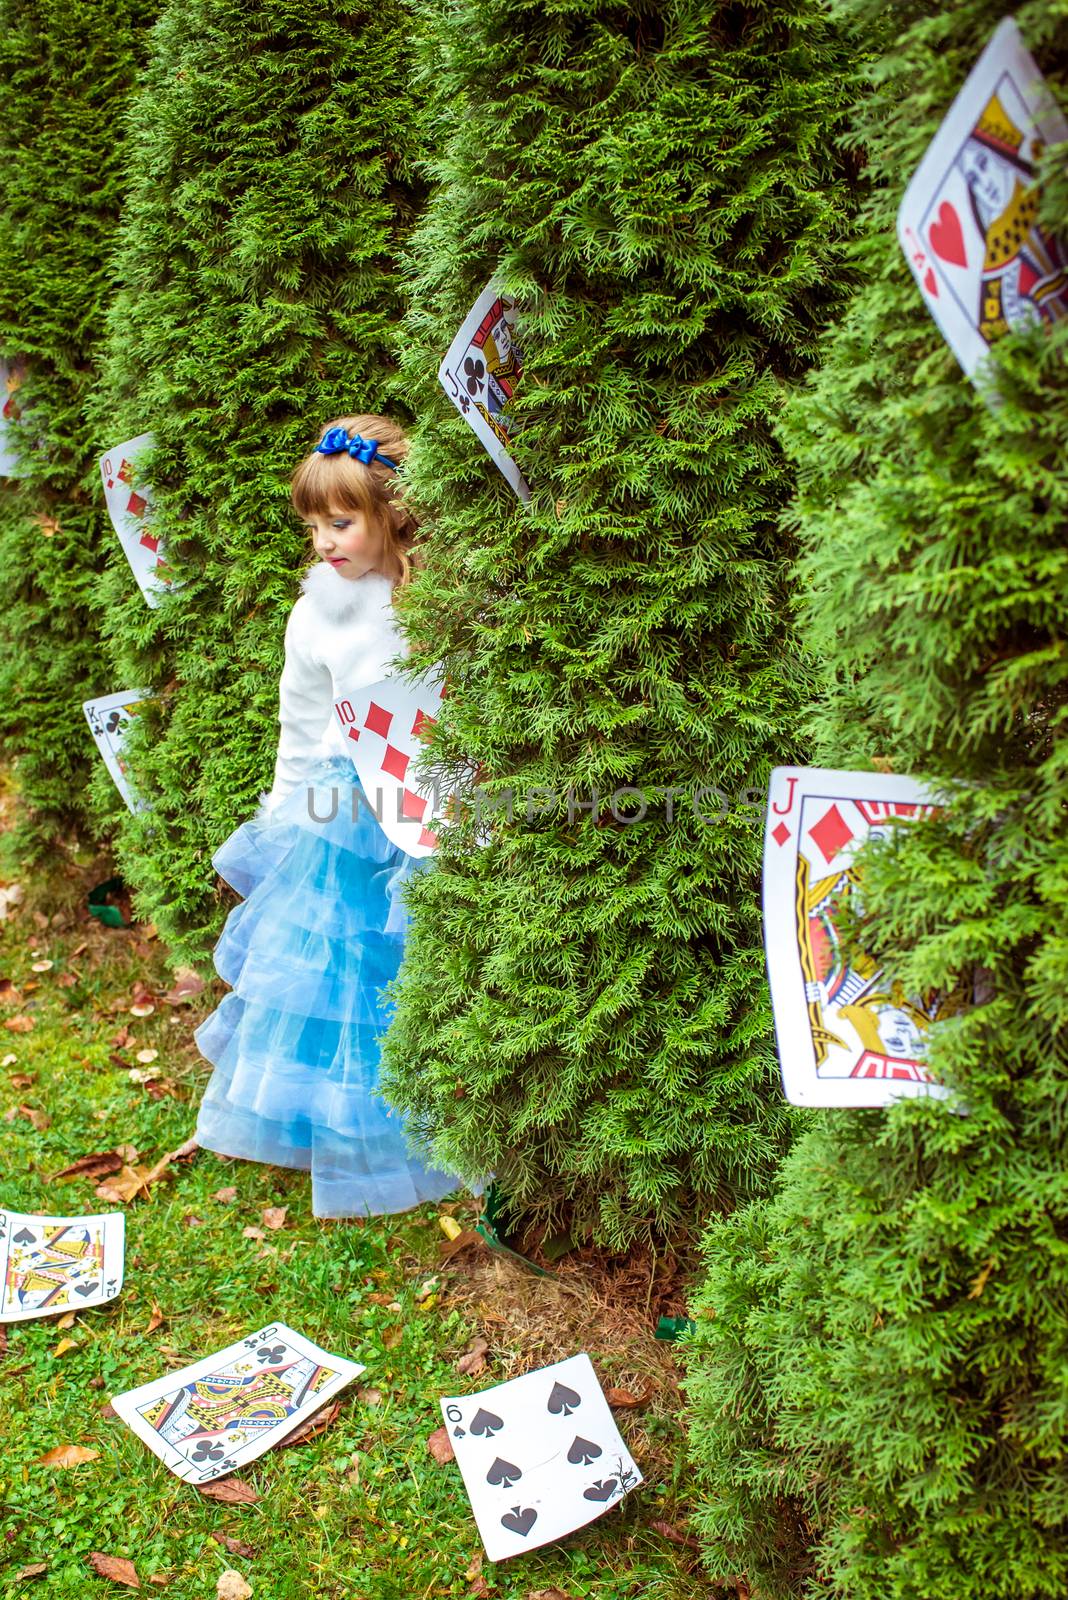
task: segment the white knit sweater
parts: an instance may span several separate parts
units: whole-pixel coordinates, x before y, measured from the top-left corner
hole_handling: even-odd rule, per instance
[[[387,577],[371,572],[358,579],[344,578],[326,562],[318,562],[299,581],[303,592],[293,605],[285,631],[285,660],[279,686],[279,740],[272,789],[260,797],[262,813],[270,813],[301,781],[307,768],[326,754],[347,755],[347,745],[334,712],[334,702],[348,692],[386,677],[394,660],[408,653],[392,605],[392,584]]]

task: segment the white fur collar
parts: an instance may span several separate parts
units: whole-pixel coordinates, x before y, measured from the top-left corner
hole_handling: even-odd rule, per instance
[[[377,614],[387,607],[392,598],[392,584],[388,578],[378,573],[367,573],[358,579],[345,578],[328,562],[320,561],[311,566],[300,580],[300,587],[315,609],[327,618],[337,621],[349,619],[354,613],[361,611]]]

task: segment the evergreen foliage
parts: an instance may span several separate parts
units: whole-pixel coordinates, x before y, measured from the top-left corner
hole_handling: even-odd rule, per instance
[[[335,11],[301,0],[250,8],[233,0],[172,0],[155,28],[146,79],[130,115],[130,191],[122,226],[107,382],[96,402],[100,435],[116,442],[151,429],[157,442],[148,467],[176,585],[156,610],[147,609],[119,551],[105,579],[103,619],[117,687],[148,685],[157,692],[130,739],[137,785],[154,809],[125,821],[119,839],[120,858],[142,914],[152,917],[180,957],[202,960],[222,920],[209,854],[249,814],[272,777],[284,622],[310,547],[288,504],[288,476],[332,415],[390,405],[402,302],[399,265],[420,192],[411,170],[418,136],[407,63],[411,18],[398,0]]]
[[[835,0],[835,10],[878,55],[854,122],[878,186],[865,222],[866,286],[826,343],[824,367],[787,413],[786,442],[798,464],[805,640],[826,666],[825,695],[814,717],[816,759],[858,769],[879,758],[895,770],[957,785],[948,811],[868,861],[865,944],[913,990],[967,988],[975,1003],[938,1029],[930,1063],[963,1097],[965,1115],[936,1102],[824,1114],[789,1153],[776,1194],[711,1227],[689,1386],[694,1450],[706,1490],[702,1524],[713,1571],[739,1570],[764,1597],[830,1595],[869,1600],[1057,1600],[1068,1590],[1066,1135],[1068,1124],[1068,931],[1066,916],[1068,486],[1068,328],[1015,334],[997,346],[1002,404],[991,411],[963,376],[922,303],[893,236],[897,202],[937,125],[1004,10],[995,0],[911,0],[889,12],[878,0]],[[1041,0],[1017,13],[1025,37],[1063,104],[1068,83],[1068,4]],[[1064,146],[1048,153],[1042,213],[1052,232],[1068,238],[1068,174]]]
[[[790,1122],[776,1087],[758,916],[760,790],[772,762],[799,752],[794,726],[805,683],[784,623],[783,576],[789,544],[776,527],[792,479],[772,432],[783,394],[801,376],[842,293],[841,245],[851,189],[834,148],[844,64],[818,4],[647,4],[640,0],[467,0],[427,5],[422,78],[434,87],[434,194],[415,236],[406,374],[420,421],[407,473],[412,501],[432,529],[427,569],[402,603],[423,667],[443,658],[451,685],[434,743],[458,776],[470,762],[500,811],[471,811],[445,832],[436,866],[411,884],[412,932],[385,1052],[387,1092],[445,1166],[474,1178],[494,1169],[513,1209],[547,1218],[567,1200],[573,1226],[613,1245],[754,1185],[785,1146]],[[437,365],[475,297],[490,278],[518,299],[525,370],[517,401],[515,453],[534,494],[523,508],[436,385]]]
[[[84,404],[99,367],[113,282],[107,262],[122,197],[121,108],[134,82],[153,8],[148,0],[80,0],[74,8],[54,0],[2,0],[0,7],[0,358],[26,370],[15,399],[21,415],[11,428],[22,476],[0,482],[0,749],[17,760],[20,791],[19,829],[24,856],[75,826],[93,826],[85,788],[95,755],[80,702],[108,690],[98,648],[94,585],[111,537],[99,492],[94,443]]]

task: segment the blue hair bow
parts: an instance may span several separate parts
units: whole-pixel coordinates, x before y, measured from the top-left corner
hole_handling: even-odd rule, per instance
[[[358,432],[350,438],[345,428],[340,426],[328,430],[315,448],[315,452],[330,455],[346,452],[366,466],[376,459],[389,468],[397,470],[396,463],[389,458],[379,453],[377,440],[371,439],[364,440]]]

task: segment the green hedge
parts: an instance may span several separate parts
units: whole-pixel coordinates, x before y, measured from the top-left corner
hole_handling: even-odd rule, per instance
[[[710,1229],[689,1382],[693,1447],[703,1491],[702,1530],[713,1572],[745,1570],[755,1594],[884,1600],[1060,1600],[1068,1588],[1066,1429],[1068,1026],[1066,625],[1068,493],[1068,328],[1016,336],[1000,345],[1002,406],[992,413],[963,376],[925,309],[893,236],[897,202],[937,124],[1003,12],[994,0],[883,6],[874,0],[836,0],[835,9],[869,49],[888,22],[901,36],[883,45],[867,92],[858,91],[855,126],[879,189],[867,215],[866,287],[826,343],[823,370],[789,410],[785,436],[801,482],[792,518],[802,533],[806,642],[827,667],[814,753],[827,763],[865,768],[877,755],[898,771],[962,783],[950,811],[871,861],[864,900],[880,961],[916,990],[974,986],[975,1005],[940,1027],[931,1064],[964,1094],[965,1116],[936,1102],[823,1114],[791,1151],[775,1195]],[[1068,84],[1068,4],[1043,0],[1018,12],[1024,34],[1063,102]],[[1068,182],[1063,147],[1049,156],[1043,215],[1053,232],[1068,237]]]
[[[113,539],[100,499],[95,440],[84,408],[100,364],[114,280],[108,261],[122,199],[122,108],[136,80],[154,7],[135,0],[81,0],[73,7],[50,0],[3,0],[0,4],[0,358],[24,363],[26,376],[17,396],[22,416],[12,430],[23,476],[0,482],[0,750],[18,763],[20,843],[24,854],[39,850],[75,829],[97,831],[86,787],[96,759],[80,703],[109,690],[108,671],[97,644],[101,621],[94,586]]]
[[[423,79],[434,89],[434,194],[413,241],[412,309],[404,370],[419,421],[408,473],[413,499],[432,529],[429,566],[406,606],[425,666],[442,657],[452,686],[436,739],[442,761],[476,764],[488,792],[513,791],[515,822],[497,821],[483,849],[473,814],[446,836],[436,868],[413,884],[411,940],[386,1051],[387,1091],[446,1166],[472,1177],[494,1169],[514,1209],[545,1219],[567,1203],[573,1226],[613,1245],[757,1185],[786,1144],[790,1120],[777,1091],[759,932],[759,796],[771,762],[798,751],[794,723],[807,686],[783,621],[787,540],[776,527],[792,478],[772,431],[784,395],[813,358],[818,333],[840,302],[849,189],[834,142],[843,103],[843,58],[818,5],[601,3],[468,0],[424,7]],[[516,453],[534,497],[522,508],[436,384],[437,366],[468,308],[490,276],[518,299],[525,370],[516,405]],[[674,823],[656,785],[679,787]],[[690,802],[708,784],[728,799],[704,797],[702,822]]]
[[[232,0],[173,0],[154,31],[149,66],[129,118],[130,180],[117,261],[121,290],[112,312],[110,360],[95,412],[100,437],[113,443],[151,429],[157,442],[150,471],[169,560],[180,583],[156,610],[148,610],[118,549],[101,586],[102,621],[115,687],[149,685],[159,693],[130,738],[137,784],[154,809],[123,821],[117,849],[141,914],[153,918],[179,959],[203,961],[222,921],[209,855],[222,838],[252,811],[271,778],[285,617],[310,545],[288,505],[288,476],[331,415],[393,405],[405,242],[422,191],[412,169],[419,138],[407,59],[413,17],[395,0],[332,12],[302,0],[251,9]]]

